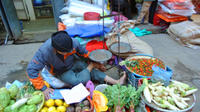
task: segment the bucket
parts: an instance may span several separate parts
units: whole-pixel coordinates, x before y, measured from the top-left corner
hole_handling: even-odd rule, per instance
[[[108,85],[106,84],[101,84],[97,86],[96,85],[95,90],[97,90],[103,93],[103,92]]]
[[[96,12],[88,12],[84,13],[84,20],[100,20],[100,14]]]

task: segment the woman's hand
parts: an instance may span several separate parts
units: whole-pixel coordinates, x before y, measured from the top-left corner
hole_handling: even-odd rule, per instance
[[[45,96],[46,101],[47,100],[50,99],[50,94],[53,94],[54,90],[52,88],[48,88],[44,91],[43,92]]]

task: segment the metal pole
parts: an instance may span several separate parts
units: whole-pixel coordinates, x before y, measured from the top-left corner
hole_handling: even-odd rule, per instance
[[[117,33],[118,39],[118,64],[119,66],[120,54],[120,28],[119,30],[120,26],[120,15],[118,15],[118,35]],[[118,14],[120,11],[120,0],[118,0]],[[120,69],[118,69],[118,73],[120,76]]]
[[[104,28],[104,17],[103,19],[103,49],[105,49],[105,44],[104,46],[105,41]],[[104,7],[105,1],[103,0],[102,1],[103,8],[102,11],[103,17],[104,15]],[[100,21],[101,21],[101,20],[100,19]]]

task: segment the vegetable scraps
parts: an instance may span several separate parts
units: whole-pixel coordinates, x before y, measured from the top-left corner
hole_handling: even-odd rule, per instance
[[[198,89],[194,87],[190,87],[190,86],[184,83],[178,81],[172,80],[169,86],[165,87],[163,83],[159,82],[155,83],[148,83],[147,79],[143,79],[143,83],[144,82],[146,86],[144,90],[143,94],[148,103],[152,103],[152,102],[158,106],[159,107],[164,109],[175,110],[177,111],[185,109],[189,107],[189,104],[186,102],[190,100],[189,96],[188,98],[187,96],[191,95],[197,91]]]
[[[136,90],[134,86],[133,88],[131,85],[126,86],[122,86],[118,84],[117,85],[109,86],[105,89],[103,93],[105,94],[108,99],[108,105],[107,103],[108,108],[114,112],[121,112],[126,110],[127,108],[130,112],[134,112],[135,107],[139,104],[140,100],[140,96],[145,86],[146,85],[143,85]]]
[[[165,69],[165,65],[164,64],[160,59],[156,58],[149,58],[151,57],[147,58],[143,57],[144,58],[134,58],[124,61],[121,62],[120,65],[126,65],[126,66],[128,70],[139,75],[146,76],[152,76],[153,73],[152,66],[155,65],[163,69]]]

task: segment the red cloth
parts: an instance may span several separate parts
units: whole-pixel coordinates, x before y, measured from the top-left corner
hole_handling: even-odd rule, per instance
[[[102,41],[92,40],[86,44],[86,49],[90,52],[94,50],[101,49],[108,49],[106,43]]]

